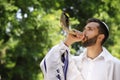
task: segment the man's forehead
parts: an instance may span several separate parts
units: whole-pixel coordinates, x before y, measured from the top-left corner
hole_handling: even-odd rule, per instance
[[[88,24],[84,27],[87,28],[98,28],[99,24],[95,22],[89,22],[91,23],[86,23]]]

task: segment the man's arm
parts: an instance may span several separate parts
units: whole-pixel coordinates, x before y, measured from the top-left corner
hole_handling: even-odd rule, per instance
[[[62,41],[61,43],[55,46],[47,53],[45,57],[42,61],[40,65],[41,68],[44,75],[44,80],[64,80],[63,67],[64,64],[63,64],[61,60],[61,56],[66,50],[69,51],[69,49]]]
[[[42,70],[43,71],[45,80],[64,80],[63,67],[64,64],[63,63],[61,60],[61,56],[66,50],[69,54],[69,48],[67,48],[75,42],[81,41],[84,37],[84,34],[78,31],[75,31],[75,35],[69,34],[67,36],[64,42],[61,43],[55,46],[50,50],[42,61],[40,65]]]

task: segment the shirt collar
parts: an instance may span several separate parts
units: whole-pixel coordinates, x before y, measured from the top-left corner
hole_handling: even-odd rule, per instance
[[[107,55],[109,55],[109,52],[105,49],[107,48],[102,47],[103,49],[103,51],[94,59],[93,60],[101,59],[102,58],[106,61],[108,61],[110,58],[111,57]],[[87,59],[88,59],[87,54],[87,49],[85,49],[83,53],[84,54],[80,54],[82,55],[82,60]]]

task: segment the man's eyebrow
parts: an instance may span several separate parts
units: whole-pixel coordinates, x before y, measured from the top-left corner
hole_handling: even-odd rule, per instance
[[[94,27],[87,26],[87,27],[82,28],[85,29],[89,28],[89,29]]]

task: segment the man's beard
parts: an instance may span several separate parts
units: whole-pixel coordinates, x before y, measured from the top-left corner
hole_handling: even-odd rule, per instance
[[[87,38],[86,36],[87,40],[86,41],[82,43],[83,48],[84,47],[88,47],[94,45],[96,43],[98,35],[97,35],[92,38],[88,39],[88,36]]]

